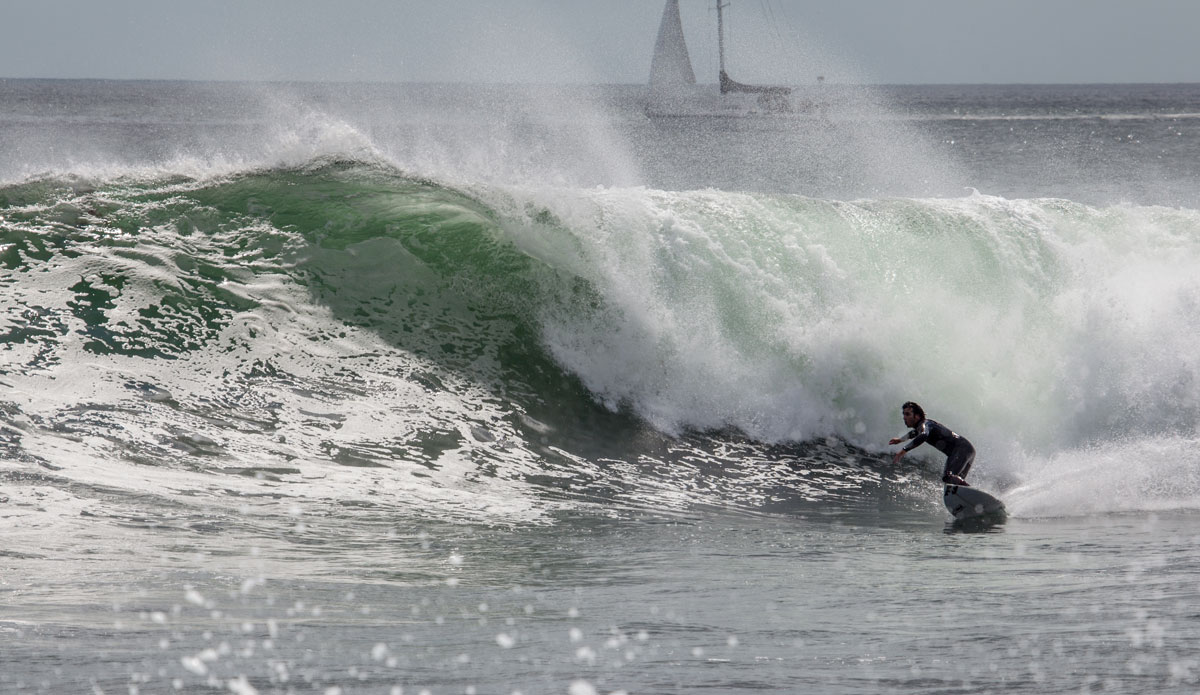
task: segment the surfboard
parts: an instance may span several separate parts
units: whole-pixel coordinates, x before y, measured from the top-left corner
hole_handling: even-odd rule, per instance
[[[972,487],[953,485],[946,485],[944,489],[944,502],[947,509],[956,520],[961,520],[989,516],[1002,516],[1006,513],[1003,503],[998,499],[987,493]]]

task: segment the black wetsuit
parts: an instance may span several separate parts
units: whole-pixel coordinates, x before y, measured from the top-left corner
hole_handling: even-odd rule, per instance
[[[929,443],[947,456],[943,476],[944,483],[948,474],[953,474],[965,479],[975,457],[975,449],[967,439],[955,433],[943,425],[930,419],[925,419],[907,434],[912,441],[902,449],[910,451],[925,443]]]

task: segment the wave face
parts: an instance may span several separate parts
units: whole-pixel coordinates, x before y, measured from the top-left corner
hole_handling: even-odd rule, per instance
[[[304,462],[323,461],[356,472],[400,466],[410,480],[392,493],[442,509],[533,518],[556,506],[538,491],[570,482],[619,487],[606,461],[631,461],[678,446],[702,449],[732,435],[765,445],[835,440],[873,452],[899,429],[897,404],[912,398],[990,453],[986,476],[1021,485],[1084,457],[1094,469],[1113,446],[1112,472],[1145,450],[1182,471],[1192,470],[1200,403],[1200,212],[1133,205],[1094,207],[1059,199],[1011,200],[977,194],[955,199],[824,200],[786,194],[500,186],[452,187],[412,177],[379,161],[318,159],[298,167],[255,169],[201,180],[169,175],[92,180],[50,176],[2,188],[0,349],[5,353],[5,456],[99,482],[130,465],[304,485]],[[359,475],[345,489],[363,493],[379,476]],[[81,460],[107,461],[82,471]]]

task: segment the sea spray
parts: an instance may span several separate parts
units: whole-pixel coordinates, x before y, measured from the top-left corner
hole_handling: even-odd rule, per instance
[[[1057,451],[1050,454],[1023,453],[1006,474],[1010,482],[1020,482],[1006,491],[1007,504],[1012,514],[1029,518],[1066,517],[1142,511],[1163,512],[1200,509],[1200,464],[1194,452],[1200,444],[1200,437],[1170,434],[1147,436],[1145,432],[1132,433],[1096,444]]]
[[[870,447],[896,428],[896,407],[909,397],[924,401],[942,417],[994,451],[1016,445],[1050,452],[1137,431],[1190,431],[1197,425],[1197,292],[1200,217],[1194,211],[1126,206],[1095,208],[1060,200],[1007,200],[978,194],[960,199],[893,199],[840,202],[789,196],[621,189],[592,192],[544,190],[512,194],[534,202],[526,224],[510,229],[518,246],[547,254],[546,236],[568,235],[574,242],[554,247],[568,256],[543,258],[549,264],[579,269],[604,300],[596,311],[544,310],[543,337],[555,358],[610,406],[626,405],[667,431],[733,426],[763,440],[802,439],[833,434]]]

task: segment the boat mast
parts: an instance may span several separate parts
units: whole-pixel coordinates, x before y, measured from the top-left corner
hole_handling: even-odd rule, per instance
[[[718,25],[719,63],[719,78],[722,82],[727,78],[725,66],[725,49],[723,19],[723,9],[728,6],[727,2],[723,3],[722,0],[716,0],[716,6]]]
[[[719,63],[719,73],[718,77],[720,94],[725,94],[730,92],[755,93],[762,95],[771,95],[771,98],[778,99],[789,94],[790,90],[786,87],[766,86],[755,86],[743,84],[732,80],[728,75],[725,68],[725,49],[724,34],[723,11],[730,4],[722,0],[717,0],[716,5],[718,24]],[[787,108],[785,104],[781,104],[776,107],[780,110]]]

